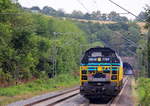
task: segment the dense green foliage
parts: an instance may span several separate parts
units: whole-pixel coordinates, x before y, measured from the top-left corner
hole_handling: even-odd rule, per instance
[[[142,37],[144,38],[140,40],[139,43],[140,48],[138,49],[137,50],[139,60],[139,64],[141,64],[139,68],[141,69],[139,70],[141,70],[139,75],[143,77],[150,77],[150,8],[147,4],[147,7],[145,9],[146,11],[144,12],[146,17],[144,20],[147,21],[147,25],[145,27],[148,31],[149,32]]]
[[[13,86],[5,88],[0,88],[0,95],[1,97],[0,102],[0,106],[6,106],[8,104],[18,100],[28,99],[28,95],[29,97],[34,96],[38,94],[38,95],[42,93],[51,92],[57,90],[61,90],[65,88],[73,87],[79,83],[79,77],[75,76],[72,74],[62,74],[52,79],[39,79],[25,84],[21,84],[16,86]]]
[[[59,75],[56,77],[52,79],[46,79],[48,80],[40,79],[36,80],[32,82],[26,84],[22,84],[15,86],[8,87],[4,89],[5,88],[0,88],[0,96],[15,96],[17,95],[30,93],[39,91],[48,90],[53,90],[63,88],[69,86],[67,87],[72,86],[75,84],[78,84],[79,82],[78,77],[70,74],[62,74],[60,75]]]
[[[76,70],[79,63],[80,58],[81,54],[84,49],[84,47],[81,48],[81,45],[86,45],[87,43],[86,37],[84,32],[79,29],[76,25],[71,22],[66,20],[62,20],[55,18],[53,18],[39,14],[34,14],[26,12],[21,9],[19,5],[13,4],[8,0],[1,0],[0,3],[0,85],[5,85],[14,84],[14,81],[22,81],[34,78],[38,78],[46,76],[52,77],[56,74],[62,73],[69,72]]]
[[[140,78],[138,81],[138,83],[137,90],[141,105],[143,106],[147,106],[150,104],[150,100],[149,102],[150,98],[150,88],[149,90],[150,86],[150,79],[146,78]]]
[[[150,78],[150,5],[146,10],[147,16],[148,16],[147,20],[148,24],[147,23],[148,29],[148,45],[147,43],[148,51],[147,49],[148,55],[148,59],[147,57],[148,61],[147,59],[148,63],[148,69],[149,75],[148,75]]]
[[[139,15],[139,18],[136,20],[143,21],[143,20],[147,21],[147,25],[144,27],[148,29],[148,33],[147,33],[142,37],[144,38],[139,41],[139,48],[137,49],[138,65],[139,77],[140,77],[137,81],[137,88],[136,90],[138,94],[139,101],[142,106],[149,106],[150,102],[149,99],[150,101],[150,78],[149,80],[150,76],[150,62],[149,64],[150,60],[150,8],[147,4],[146,10],[145,12],[141,12]],[[149,78],[146,78],[147,77]]]
[[[91,43],[99,41],[103,43],[106,47],[110,47],[117,51],[121,56],[131,56],[135,55],[136,51],[136,50],[138,47],[138,43],[141,38],[140,31],[140,30],[139,26],[132,22],[128,23],[129,24],[124,23],[108,24],[101,24],[87,23],[76,22],[77,25],[88,34],[88,39]]]

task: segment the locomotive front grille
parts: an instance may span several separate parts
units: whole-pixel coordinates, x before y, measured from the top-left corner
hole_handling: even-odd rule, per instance
[[[110,70],[103,70],[104,73],[110,73]]]
[[[88,85],[93,86],[99,86],[97,85],[102,86],[106,84],[109,84],[110,82],[109,81],[105,82],[93,82],[89,81],[88,84]]]
[[[112,71],[112,74],[117,74],[117,71]]]

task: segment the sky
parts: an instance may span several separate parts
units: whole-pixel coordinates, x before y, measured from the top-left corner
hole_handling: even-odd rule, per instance
[[[110,2],[108,1],[110,0],[18,0],[21,5],[25,7],[39,6],[41,8],[45,7],[43,6],[48,6],[53,8],[57,10],[59,9],[63,9],[66,13],[70,13],[74,10],[79,10],[83,12],[84,13],[89,12],[96,11],[98,10],[102,12],[100,13],[108,13],[112,11],[116,11],[118,13],[126,13],[126,12]],[[150,0],[112,0],[116,3],[128,10],[136,15],[137,15],[142,11],[144,11],[144,8],[146,4],[150,5]],[[124,15],[130,19],[134,19],[135,17],[129,14]],[[84,8],[79,1],[83,3],[82,4],[84,4],[85,8]],[[88,10],[84,9],[87,8]],[[119,14],[122,15],[124,14]]]

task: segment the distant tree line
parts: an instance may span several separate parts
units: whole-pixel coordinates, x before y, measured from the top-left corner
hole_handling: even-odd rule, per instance
[[[101,42],[105,45],[103,46],[109,47],[115,50],[121,56],[134,56],[138,47],[139,43],[139,41],[142,37],[140,33],[140,28],[137,24],[133,22],[125,23],[105,24],[91,23],[92,22],[87,23],[81,22],[76,22],[76,23],[80,28],[80,29],[84,30],[87,34],[88,42],[92,42],[90,43],[97,42]]]
[[[64,13],[66,12],[62,9],[56,10],[54,8],[46,6],[41,9],[39,7],[35,6],[31,8],[24,8],[24,9],[29,11],[42,13],[47,15],[61,17],[77,18],[78,19],[94,20],[109,21],[123,22],[127,22],[128,20],[128,18],[124,16],[120,16],[120,14],[115,12],[115,11],[110,12],[109,14],[103,13],[102,13],[99,11],[94,11],[91,13],[82,13],[84,12],[74,10],[71,14]]]

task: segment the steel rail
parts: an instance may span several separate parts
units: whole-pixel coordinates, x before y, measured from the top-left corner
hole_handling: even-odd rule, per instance
[[[44,102],[58,97],[63,95],[71,93],[71,92],[79,90],[79,87],[69,90],[63,92],[49,97],[36,101],[25,105],[23,106],[32,106],[37,104],[41,104],[39,103]],[[48,104],[48,106],[50,105],[50,106],[62,101],[74,96],[78,94],[79,94],[79,92],[74,94],[73,94],[60,100],[53,102],[50,104]]]
[[[111,102],[112,103],[108,106],[117,106],[117,102],[119,101],[120,97],[125,89],[126,86],[128,82],[128,75],[123,83],[123,87],[119,94],[114,98],[113,99]]]
[[[124,89],[126,86],[126,84],[128,80],[128,76],[126,76],[123,81],[123,86],[121,90],[118,94],[117,96],[111,98],[109,102],[105,104],[90,104],[89,102],[88,106],[117,106],[118,99],[116,102],[116,98],[117,99],[120,94],[121,96],[121,94],[124,90]],[[120,97],[119,96],[119,98],[120,98]]]
[[[117,104],[116,104],[117,102],[116,102],[116,98],[123,92],[124,89],[128,80],[128,77],[125,77],[125,79],[123,83],[123,87],[119,93],[116,97],[114,97],[106,104],[106,106],[116,106]],[[118,100],[117,100],[118,101]],[[114,103],[115,102],[115,103]]]

